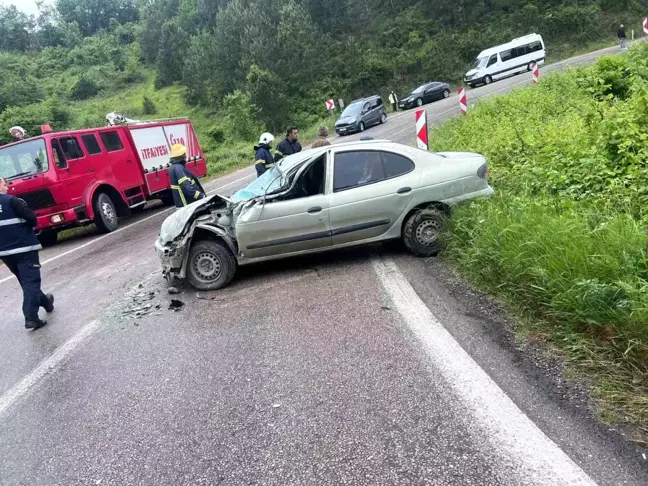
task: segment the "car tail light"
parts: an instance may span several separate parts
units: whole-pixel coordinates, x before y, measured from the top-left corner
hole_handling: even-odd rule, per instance
[[[479,177],[485,180],[488,178],[489,174],[489,169],[487,164],[483,164],[478,170],[477,173],[478,177]]]

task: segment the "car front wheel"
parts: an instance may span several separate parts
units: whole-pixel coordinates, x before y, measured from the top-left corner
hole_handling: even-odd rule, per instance
[[[234,256],[226,244],[220,241],[208,240],[204,240],[196,243],[192,246],[187,264],[187,277],[191,285],[198,290],[216,290],[225,287],[231,282],[235,275],[237,267]]]
[[[417,107],[421,107],[423,104],[423,102],[421,98],[418,98],[416,101],[416,103]]]
[[[365,126],[364,122],[360,122],[360,125],[359,123],[358,128],[359,132],[364,132],[365,130]]]
[[[407,249],[412,253],[420,257],[426,257],[435,256],[442,250],[441,241],[441,236],[447,227],[449,220],[449,216],[438,208],[417,209],[406,221],[403,227],[402,239]]]
[[[384,113],[381,115],[380,122],[382,124],[386,123],[387,119],[387,115]]]

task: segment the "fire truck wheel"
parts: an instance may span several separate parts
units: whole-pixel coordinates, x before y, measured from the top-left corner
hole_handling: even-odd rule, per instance
[[[94,221],[100,231],[104,233],[108,233],[116,230],[118,226],[118,218],[115,206],[110,197],[106,193],[102,193],[97,196],[95,203],[95,216]]]
[[[58,235],[58,230],[46,230],[48,231],[43,231],[38,235],[38,239],[40,243],[43,247],[49,247],[54,245],[57,243]]]

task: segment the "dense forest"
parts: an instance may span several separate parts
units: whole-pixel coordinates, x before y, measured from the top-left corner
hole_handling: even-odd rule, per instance
[[[28,16],[12,7],[0,7],[0,143],[8,141],[7,127],[18,123],[33,133],[42,122],[52,123],[57,130],[73,124],[68,108],[71,104],[97,96],[113,95],[136,83],[154,79],[155,90],[179,84],[186,104],[208,108],[218,118],[230,122],[230,130],[217,130],[220,141],[235,136],[250,140],[262,128],[278,131],[290,122],[306,126],[322,115],[324,99],[331,97],[347,99],[388,89],[403,90],[428,79],[458,81],[481,49],[533,31],[542,34],[553,57],[613,38],[620,20],[639,32],[642,11],[648,12],[647,0],[379,0],[78,0],[59,0],[53,4],[41,4],[38,16]],[[89,114],[87,118],[73,123],[99,123],[104,114]],[[141,115],[152,114],[156,106],[145,98]]]

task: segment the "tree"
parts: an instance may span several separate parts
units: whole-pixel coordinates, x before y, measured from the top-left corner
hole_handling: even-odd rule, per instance
[[[271,130],[275,132],[282,131],[287,121],[289,112],[288,107],[287,97],[284,90],[284,84],[278,76],[270,71],[253,64],[250,68],[247,78],[247,85],[250,96],[250,100],[258,109],[258,113],[260,120],[269,126]]]
[[[158,89],[165,86],[168,86],[182,79],[184,58],[188,45],[188,36],[179,26],[175,20],[164,23],[160,43],[160,48],[158,52],[156,63],[157,74],[154,86]]]
[[[137,21],[139,17],[138,11],[133,0],[57,0],[57,9],[62,19],[68,22],[74,22],[78,24],[81,32],[85,36],[92,36],[101,29],[108,29],[111,19],[115,20],[120,24],[124,24]]]
[[[6,7],[0,6],[0,50],[13,51],[26,51],[31,47],[30,42],[30,32],[33,28],[33,22],[28,16],[21,12],[13,5]]]

